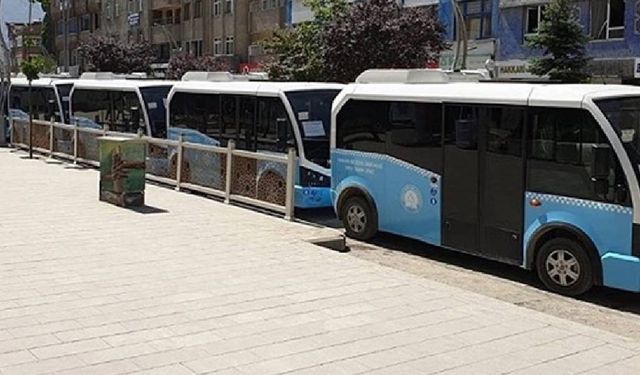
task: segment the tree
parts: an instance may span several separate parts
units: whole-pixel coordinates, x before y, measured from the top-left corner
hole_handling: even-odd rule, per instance
[[[364,70],[372,68],[425,68],[429,59],[437,59],[440,53],[449,46],[443,37],[444,29],[433,9],[427,10],[420,8],[403,8],[394,0],[371,0],[357,3],[346,14],[336,17],[326,30],[324,37],[327,42],[325,49],[325,72],[329,80],[344,82],[351,82]]]
[[[33,158],[33,149],[32,145],[33,137],[33,115],[32,104],[33,100],[32,91],[32,81],[38,79],[40,73],[44,70],[45,61],[42,56],[30,56],[29,58],[21,63],[21,71],[27,79],[29,85],[28,89],[29,103],[29,123],[28,128],[29,132],[29,159]]]
[[[154,56],[153,50],[150,44],[146,41],[136,43],[126,44],[112,38],[104,37],[92,37],[78,47],[78,53],[85,61],[88,69],[92,71],[97,71],[119,73],[144,72],[150,72]]]
[[[221,59],[210,56],[205,56],[197,57],[190,53],[182,52],[171,57],[170,61],[169,61],[166,75],[168,79],[174,79],[179,80],[187,71],[207,71],[211,72],[218,71],[228,71],[230,67],[229,63]]]
[[[308,0],[304,3],[309,7],[314,15],[314,20],[301,23],[294,28],[277,30],[271,39],[264,44],[266,51],[273,55],[273,59],[264,66],[272,79],[288,79],[300,81],[326,81],[324,74],[324,54],[325,50],[324,31],[331,22],[332,18],[345,14],[348,10],[348,6],[345,0]]]
[[[41,33],[42,41],[42,46],[46,53],[50,55],[55,52],[55,31],[53,23],[51,21],[51,0],[41,0],[40,3],[42,8],[45,13],[44,17],[42,21]]]
[[[588,38],[583,31],[571,0],[554,0],[546,6],[543,15],[543,19],[539,26],[537,34],[530,37],[527,42],[529,48],[543,49],[543,57],[532,59],[529,70],[534,74],[541,76],[548,75],[550,79],[565,82],[584,82],[589,76],[584,72],[588,61],[585,49]]]

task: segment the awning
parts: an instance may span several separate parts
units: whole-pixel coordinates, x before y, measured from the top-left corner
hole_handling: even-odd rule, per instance
[[[545,4],[550,2],[550,0],[500,0],[499,5],[500,8],[507,8],[520,7],[538,5]]]

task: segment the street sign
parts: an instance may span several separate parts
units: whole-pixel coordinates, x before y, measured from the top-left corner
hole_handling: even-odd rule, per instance
[[[140,23],[140,13],[136,12],[137,13],[132,13],[128,15],[128,24],[131,26],[138,26]]]

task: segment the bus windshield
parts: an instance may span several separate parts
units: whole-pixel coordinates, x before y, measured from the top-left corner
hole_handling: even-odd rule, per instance
[[[140,89],[148,113],[152,135],[152,136],[158,138],[166,138],[166,107],[165,105],[168,94],[172,86],[157,86],[155,87],[146,87]]]
[[[339,92],[339,90],[308,90],[291,92],[286,94],[293,110],[294,116],[301,135],[305,156],[310,161],[328,167],[329,153],[329,144],[331,109],[333,100]]]
[[[636,97],[629,97],[598,100],[596,103],[616,132],[620,138],[632,162],[636,164],[640,164],[640,96]]]

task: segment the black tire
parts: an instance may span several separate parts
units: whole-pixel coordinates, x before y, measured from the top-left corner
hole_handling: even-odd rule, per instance
[[[556,293],[571,296],[578,296],[588,291],[594,284],[594,278],[593,265],[586,250],[583,245],[573,240],[566,238],[555,238],[544,243],[538,252],[536,258],[536,268],[538,276],[544,285],[550,290]]]
[[[341,208],[341,216],[344,227],[348,236],[359,240],[368,240],[374,237],[378,230],[377,215],[375,208],[364,198],[361,196],[353,196],[346,199]]]

